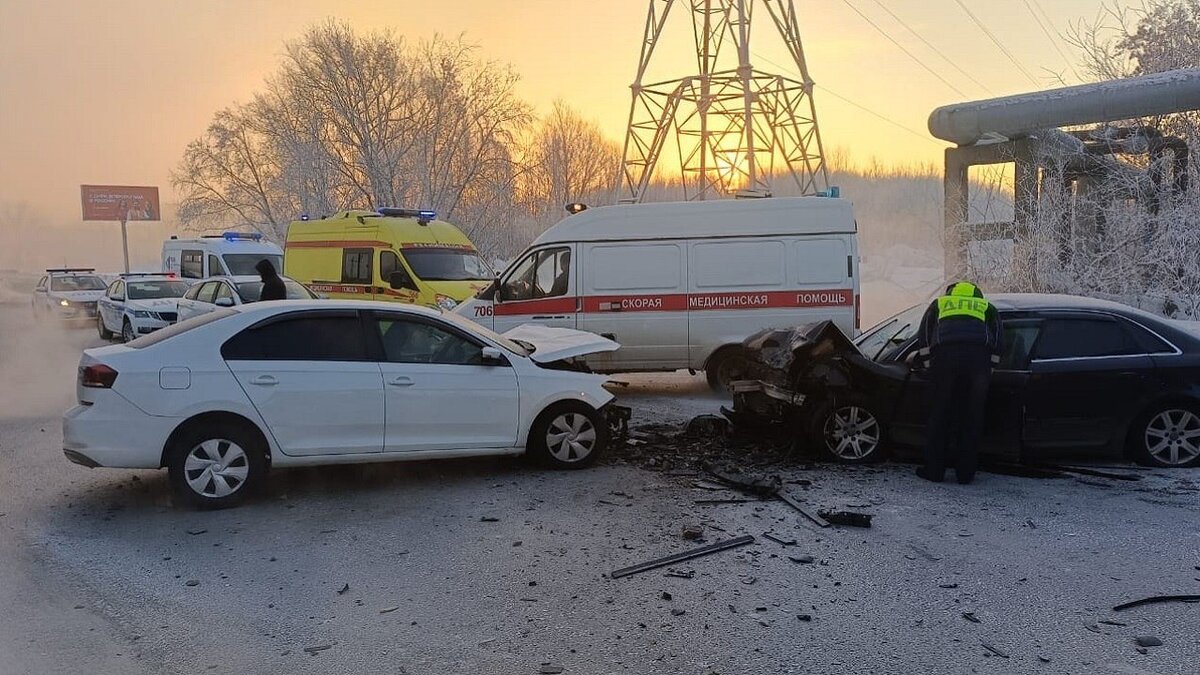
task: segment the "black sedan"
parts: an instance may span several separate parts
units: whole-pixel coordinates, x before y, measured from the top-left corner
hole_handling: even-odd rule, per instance
[[[1027,461],[1041,459],[1054,449],[1133,459],[1154,466],[1179,467],[1200,465],[1200,323],[1169,320],[1117,303],[1073,296],[1033,294],[1004,294],[991,297],[1003,320],[1006,348],[990,384],[982,453]],[[747,379],[733,383],[734,419],[766,416],[794,422],[827,453],[847,463],[879,459],[887,446],[923,446],[933,383],[912,357],[918,348],[916,334],[926,305],[918,305],[880,323],[851,342],[828,321],[789,331],[765,331],[749,338],[744,345],[751,362]]]

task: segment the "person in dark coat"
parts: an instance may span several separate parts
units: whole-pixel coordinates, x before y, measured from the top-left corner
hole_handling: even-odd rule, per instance
[[[985,407],[992,369],[1003,352],[1003,331],[997,310],[973,283],[959,282],[948,286],[946,294],[933,301],[925,313],[920,326],[921,357],[931,359],[930,374],[933,384],[932,410],[928,425],[924,464],[916,473],[921,477],[934,482],[942,482],[948,464],[953,464],[958,482],[964,484],[972,482],[978,463],[978,450],[985,420]]]
[[[262,280],[262,288],[260,296],[260,301],[281,300],[286,299],[286,289],[282,279],[279,275],[271,261],[267,259],[262,259],[256,264],[256,269],[259,273]]]

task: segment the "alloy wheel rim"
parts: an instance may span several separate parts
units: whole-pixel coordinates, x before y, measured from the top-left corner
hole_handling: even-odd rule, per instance
[[[195,446],[187,455],[184,465],[184,477],[190,488],[198,495],[209,498],[220,498],[229,496],[241,489],[248,477],[249,465],[247,454],[238,444],[226,439],[209,439]]]
[[[597,439],[596,429],[590,419],[581,413],[572,412],[559,415],[550,424],[546,434],[546,444],[552,456],[561,462],[574,463],[586,459],[594,450]]]
[[[1200,456],[1200,417],[1188,410],[1178,409],[1170,409],[1161,412],[1153,417],[1147,425],[1144,434],[1144,442],[1147,452],[1155,459],[1167,465],[1175,466],[1187,464]]]
[[[128,342],[133,340],[135,336],[134,336],[131,324],[125,323],[122,329],[122,336],[124,341]]]
[[[878,448],[880,441],[880,426],[874,415],[864,408],[857,406],[845,406],[834,411],[826,421],[825,436],[828,449],[836,456],[843,459],[860,460],[869,456]]]

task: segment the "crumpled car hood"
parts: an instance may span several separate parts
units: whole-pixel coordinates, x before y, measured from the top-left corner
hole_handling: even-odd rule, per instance
[[[597,353],[615,351],[621,346],[616,342],[592,333],[572,329],[551,327],[534,324],[524,324],[502,334],[507,338],[533,344],[536,348],[530,359],[538,363],[545,364]]]
[[[743,345],[758,362],[776,371],[794,376],[798,368],[836,356],[863,356],[857,347],[832,321],[825,320],[788,329],[769,329],[753,334],[744,341]]]

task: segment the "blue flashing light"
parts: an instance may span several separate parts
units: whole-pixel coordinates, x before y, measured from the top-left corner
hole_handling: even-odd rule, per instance
[[[300,220],[303,221],[308,221],[311,217],[306,213],[302,214],[301,213]]]
[[[436,218],[436,212],[432,210],[421,210],[417,213],[419,218],[425,220],[432,220]]]
[[[840,187],[836,186],[832,186],[828,188],[828,189],[816,192],[816,196],[820,197],[833,198],[840,198]]]
[[[263,236],[261,233],[251,233],[227,231],[223,233],[222,237],[227,241],[233,242],[234,241],[248,240],[253,241],[260,241]]]

